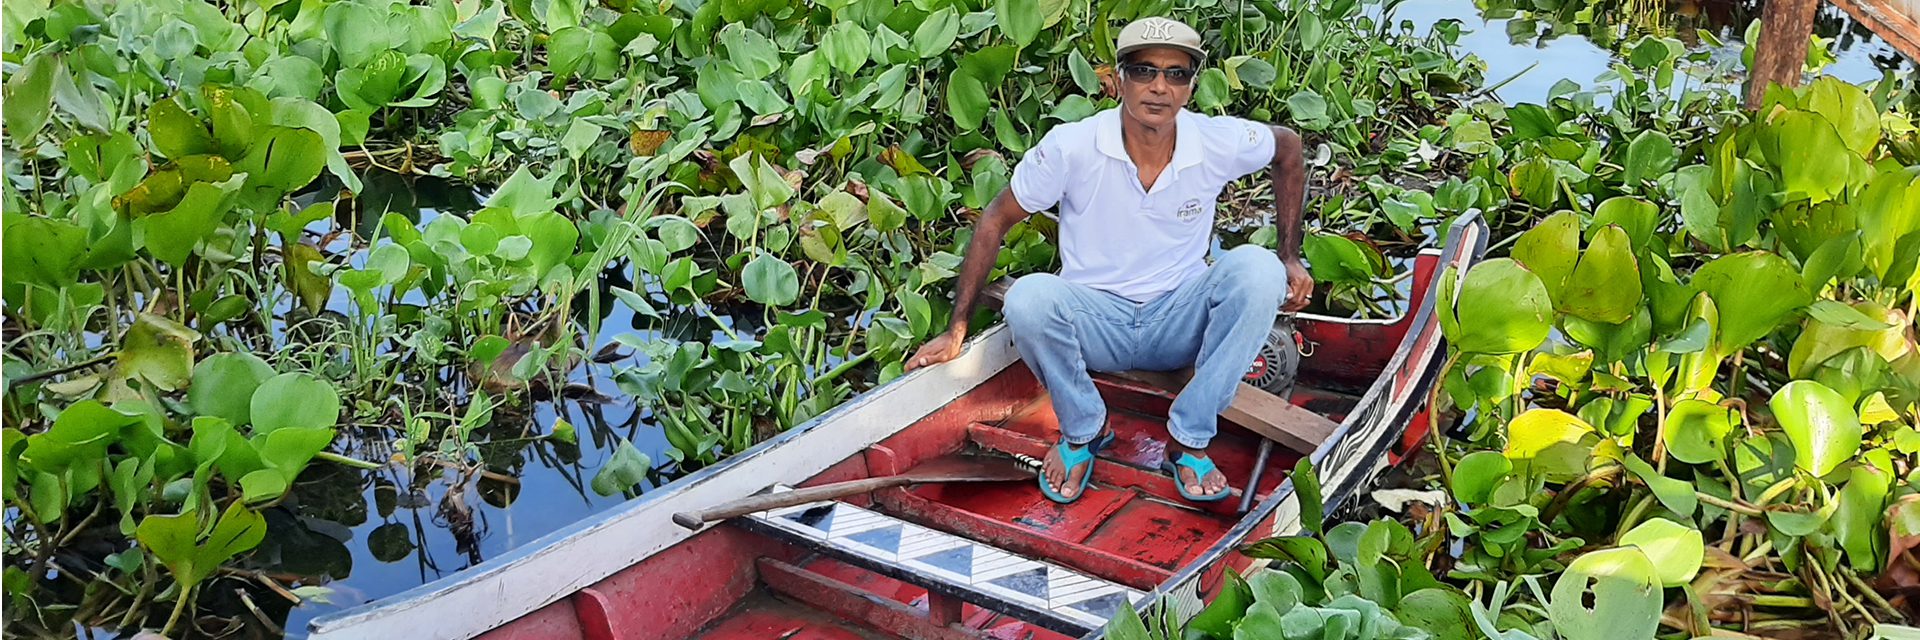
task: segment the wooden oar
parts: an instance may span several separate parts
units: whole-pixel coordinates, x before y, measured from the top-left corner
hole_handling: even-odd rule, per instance
[[[934,460],[899,475],[875,477],[795,489],[790,491],[756,494],[698,511],[676,513],[671,517],[675,523],[690,529],[698,529],[706,523],[762,511],[839,498],[886,488],[928,483],[957,482],[1002,482],[1034,479],[1035,472],[1020,467],[1012,460],[973,457],[967,458]]]

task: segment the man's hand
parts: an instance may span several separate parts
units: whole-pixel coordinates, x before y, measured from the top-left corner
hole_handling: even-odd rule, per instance
[[[1314,281],[1308,270],[1300,260],[1282,260],[1287,272],[1288,280],[1287,298],[1282,305],[1282,311],[1289,313],[1297,312],[1306,307],[1311,299],[1314,285]]]
[[[964,330],[952,329],[936,336],[923,345],[905,364],[905,372],[946,362],[957,358],[964,351]]]

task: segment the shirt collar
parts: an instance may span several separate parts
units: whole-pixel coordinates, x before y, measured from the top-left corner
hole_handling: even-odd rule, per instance
[[[1200,164],[1204,157],[1199,138],[1199,128],[1194,122],[1195,114],[1183,108],[1176,116],[1176,130],[1180,132],[1176,140],[1176,147],[1171,165],[1175,170]],[[1115,159],[1132,163],[1124,145],[1121,108],[1117,107],[1098,114],[1096,146],[1105,154]]]

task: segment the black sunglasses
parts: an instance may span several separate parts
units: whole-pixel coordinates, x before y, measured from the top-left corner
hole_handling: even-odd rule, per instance
[[[1164,74],[1170,84],[1176,86],[1185,86],[1189,84],[1197,73],[1195,69],[1182,67],[1161,68],[1145,64],[1130,63],[1122,65],[1121,69],[1129,80],[1139,83],[1150,83],[1158,76]]]

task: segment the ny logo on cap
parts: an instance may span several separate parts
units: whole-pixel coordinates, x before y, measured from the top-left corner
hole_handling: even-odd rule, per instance
[[[1173,38],[1172,27],[1174,23],[1167,21],[1153,21],[1144,23],[1142,37],[1147,39],[1162,40],[1169,40]]]

